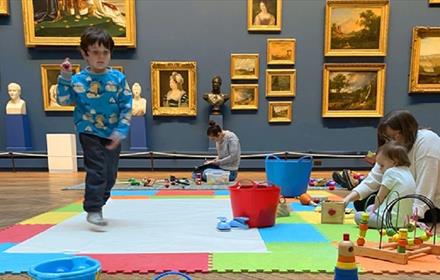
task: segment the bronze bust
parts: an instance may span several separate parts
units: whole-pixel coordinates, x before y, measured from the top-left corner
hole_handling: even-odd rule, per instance
[[[222,80],[220,76],[215,76],[212,80],[212,92],[203,94],[203,98],[212,106],[211,110],[211,114],[217,115],[221,115],[221,106],[230,98],[228,94],[221,93],[221,88]]]

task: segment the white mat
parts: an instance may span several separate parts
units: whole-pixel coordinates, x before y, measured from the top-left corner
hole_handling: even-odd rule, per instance
[[[266,247],[257,229],[242,230],[234,229],[229,232],[220,232],[216,230],[217,216],[224,216],[229,219],[232,215],[230,201],[226,199],[151,199],[147,200],[110,200],[104,208],[104,216],[109,220],[109,225],[104,227],[105,231],[96,231],[97,227],[90,226],[85,220],[85,213],[80,214],[65,221],[32,238],[13,247],[5,252],[11,253],[53,253],[57,252],[72,253],[171,253],[198,252],[267,252]]]

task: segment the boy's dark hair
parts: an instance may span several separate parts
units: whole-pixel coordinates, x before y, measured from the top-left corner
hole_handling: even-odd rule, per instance
[[[213,121],[209,121],[209,126],[207,130],[207,135],[212,137],[216,137],[222,132],[222,128]]]
[[[102,29],[93,26],[85,29],[82,35],[81,36],[80,47],[87,55],[88,47],[95,44],[96,43],[98,43],[98,45],[102,45],[106,48],[112,52],[112,51],[114,47],[114,43],[113,39],[109,33],[106,30]]]
[[[419,124],[412,114],[408,111],[400,110],[396,110],[398,111],[393,111],[387,114],[380,120],[377,131],[378,147],[384,145],[387,141],[385,136],[385,132],[387,127],[399,131],[403,138],[403,144],[409,152],[411,150],[416,140],[417,134],[419,128]]]
[[[396,166],[408,166],[408,168],[411,164],[407,153],[408,153],[407,149],[404,146],[400,145],[395,141],[390,141],[380,146],[377,152],[382,154],[386,157],[395,162]]]

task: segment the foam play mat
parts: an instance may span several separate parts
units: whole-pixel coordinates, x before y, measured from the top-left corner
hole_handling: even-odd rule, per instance
[[[103,228],[94,227],[86,223],[81,203],[77,202],[34,217],[0,231],[0,273],[26,273],[31,265],[51,259],[75,255],[87,255],[100,261],[104,273],[155,273],[171,270],[178,270],[186,272],[312,272],[332,273],[338,256],[337,243],[341,240],[343,233],[349,233],[354,241],[357,237],[359,231],[353,220],[353,214],[346,215],[344,224],[321,224],[321,215],[311,206],[304,206],[294,199],[287,199],[292,211],[289,217],[277,218],[275,227],[252,229],[234,229],[226,232],[217,231],[216,226],[220,215],[232,219],[229,191],[223,190],[113,190],[111,199],[104,208],[104,214],[110,224]],[[402,265],[360,257],[356,257],[360,272],[383,273],[411,272],[416,273],[440,273],[440,259],[432,254],[413,259],[406,265]],[[341,199],[328,191],[309,191],[313,195],[328,196],[332,201]],[[367,235],[368,241],[379,241],[378,231],[368,231]]]

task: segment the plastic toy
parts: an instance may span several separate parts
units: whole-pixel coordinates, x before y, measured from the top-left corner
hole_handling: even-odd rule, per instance
[[[345,207],[344,202],[340,201],[324,201],[322,204],[321,219],[321,223],[324,224],[343,224],[345,215]]]
[[[350,240],[349,234],[345,233],[343,236],[343,240],[339,242],[338,249],[338,258],[335,269],[335,274],[334,280],[358,280],[358,272],[355,260],[354,249],[354,244]]]
[[[304,194],[300,195],[299,200],[302,205],[309,205],[316,206],[318,205],[314,202],[312,200],[311,196],[307,193],[302,193]]]
[[[232,228],[249,229],[249,225],[247,224],[249,220],[249,218],[247,217],[235,217],[234,219],[229,222],[230,227]]]
[[[218,217],[219,221],[217,224],[217,230],[222,231],[229,231],[231,230],[231,226],[229,222],[228,224],[226,217]]]
[[[359,235],[357,241],[357,245],[360,246],[364,246],[366,234],[368,230],[368,226],[369,214],[366,212],[362,212],[361,214],[361,218],[359,226]]]
[[[130,186],[140,186],[141,184],[141,182],[134,178],[130,178],[128,181]]]

